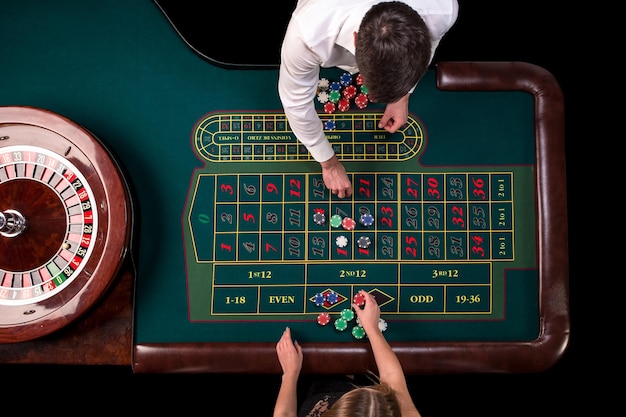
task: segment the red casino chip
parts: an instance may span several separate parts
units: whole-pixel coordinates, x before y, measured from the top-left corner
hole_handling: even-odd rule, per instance
[[[356,221],[353,219],[349,217],[345,217],[342,221],[342,227],[346,230],[354,230],[356,226]]]
[[[365,297],[360,293],[356,293],[353,299],[354,304],[355,304],[358,306],[363,306],[365,303]]]
[[[330,321],[330,316],[328,312],[323,312],[319,314],[317,318],[317,323],[323,326],[327,325]]]
[[[339,100],[337,104],[337,109],[338,107],[339,111],[344,112],[348,111],[350,107],[350,103],[348,99],[344,98],[343,98]]]
[[[349,100],[355,97],[357,93],[357,88],[353,85],[349,85],[345,87],[342,93],[344,97],[345,98]]]
[[[324,109],[325,113],[330,114],[334,113],[336,108],[335,104],[331,102],[327,102],[326,104],[325,102]]]
[[[358,95],[357,95],[355,99],[355,104],[361,109],[367,107],[369,101],[368,96],[362,93]]]

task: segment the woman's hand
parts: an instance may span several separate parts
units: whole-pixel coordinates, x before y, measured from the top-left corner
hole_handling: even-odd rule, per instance
[[[292,341],[291,331],[288,326],[284,331],[280,339],[277,343],[276,348],[277,355],[284,375],[299,375],[302,365],[303,359],[303,355],[301,347],[297,341]]]
[[[353,305],[360,323],[368,335],[372,332],[379,331],[380,308],[375,299],[371,294],[363,290],[358,291],[365,299],[365,303],[362,308],[353,303]]]

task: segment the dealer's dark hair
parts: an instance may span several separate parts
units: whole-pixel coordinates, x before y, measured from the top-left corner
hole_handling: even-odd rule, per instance
[[[432,46],[430,32],[424,21],[416,11],[406,4],[398,1],[379,3],[371,7],[364,17],[357,32],[355,55],[357,65],[367,87],[369,96],[372,101],[384,103],[392,103],[397,101],[408,93],[417,83],[427,70],[430,62]]]

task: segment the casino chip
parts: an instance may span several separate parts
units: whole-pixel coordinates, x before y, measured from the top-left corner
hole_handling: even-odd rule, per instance
[[[365,335],[365,331],[363,327],[359,325],[357,325],[352,328],[352,334],[354,338],[359,339],[363,339],[363,338]]]
[[[369,91],[367,86],[365,85],[361,85],[360,88],[360,92],[363,94],[367,95]]]
[[[328,96],[328,100],[333,103],[337,104],[341,98],[341,94],[340,91],[337,90],[337,91],[334,90],[330,92]]]
[[[344,331],[347,327],[348,326],[347,322],[343,317],[342,319],[341,317],[336,319],[334,325],[336,329],[340,331]]]
[[[321,91],[325,91],[329,89],[330,82],[329,81],[327,78],[321,78],[318,82],[318,86]]]
[[[335,121],[331,120],[327,120],[329,121],[324,122],[324,129],[327,130],[334,130],[336,126],[336,125]]]
[[[341,248],[346,247],[348,244],[348,240],[346,236],[341,235],[336,238],[336,245]]]
[[[340,91],[341,89],[341,84],[338,82],[332,82],[329,87],[331,92],[334,91]]]
[[[316,306],[321,306],[325,303],[326,299],[326,297],[321,293],[317,293],[314,297],[314,302]]]
[[[362,85],[363,83],[363,78],[362,74],[359,73],[356,78],[356,84],[358,85]]]
[[[336,108],[336,105],[332,102],[327,102],[326,104],[325,102],[324,109],[325,113],[330,114],[334,113]]]
[[[323,104],[329,101],[329,94],[325,91],[321,91],[317,96],[318,101]]]
[[[339,228],[342,224],[342,218],[340,215],[336,214],[332,216],[331,215],[330,222],[331,227],[335,228]]]
[[[363,226],[368,227],[372,225],[374,221],[374,220],[373,216],[369,213],[363,213],[360,217],[360,222]]]
[[[318,225],[323,225],[325,222],[325,218],[326,220],[325,214],[320,212],[316,212],[313,217],[314,223]]]
[[[355,304],[358,306],[363,306],[365,303],[365,296],[364,296],[360,293],[358,293],[354,295],[353,300],[354,304]]]
[[[342,93],[344,97],[345,98],[349,100],[355,97],[357,93],[357,89],[354,85],[350,85],[345,87]]]
[[[330,321],[330,314],[327,312],[323,312],[319,314],[317,318],[317,323],[323,326],[327,325]]]
[[[361,93],[355,97],[355,104],[361,109],[366,108],[369,100],[366,94]]]
[[[341,224],[344,229],[347,230],[354,230],[356,226],[356,221],[353,219],[349,217],[344,217]]]
[[[350,321],[354,318],[355,314],[353,310],[348,308],[344,309],[340,312],[341,318],[345,319],[346,321]]]
[[[337,104],[337,109],[338,107],[339,111],[344,112],[348,111],[350,107],[350,103],[348,99],[342,98],[344,99],[340,99]]]
[[[339,297],[337,293],[333,291],[330,291],[326,296],[328,303],[332,304],[330,305],[337,303]]]
[[[363,249],[367,248],[371,245],[371,241],[369,237],[367,236],[361,236],[358,240],[357,242],[359,247]]]
[[[386,331],[388,326],[386,321],[384,319],[380,318],[379,317],[379,321],[378,326],[381,331],[382,332]]]
[[[352,75],[348,72],[346,72],[341,75],[340,80],[341,85],[346,86],[350,85],[352,82]]]

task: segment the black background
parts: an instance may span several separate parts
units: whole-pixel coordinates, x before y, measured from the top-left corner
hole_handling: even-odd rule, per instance
[[[564,415],[573,411],[584,412],[592,401],[598,407],[604,405],[602,384],[611,354],[593,354],[593,346],[608,346],[598,328],[607,328],[588,318],[595,285],[586,274],[590,254],[586,251],[589,228],[584,223],[587,201],[581,192],[592,158],[588,147],[583,154],[575,148],[584,140],[581,125],[584,105],[589,103],[581,97],[582,84],[592,84],[591,73],[584,68],[597,65],[589,59],[580,56],[591,53],[586,38],[594,33],[584,22],[581,10],[569,9],[569,2],[490,0],[461,0],[458,22],[443,39],[435,56],[435,61],[525,61],[544,67],[555,76],[564,93],[568,194],[568,221],[570,268],[570,300],[571,336],[569,346],[561,359],[551,368],[543,372],[530,374],[421,375],[407,377],[413,398],[424,417],[463,415],[478,416]],[[97,411],[164,412],[166,406],[177,412],[191,412],[209,416],[270,416],[280,381],[280,375],[234,375],[198,374],[154,375],[134,374],[130,368],[102,366],[2,365],[0,369],[0,397],[24,410],[51,412],[52,408],[72,413]],[[188,1],[158,0],[178,30],[199,55],[217,65],[252,67],[278,65],[279,44],[295,1],[255,2],[250,5],[235,4],[236,12],[215,11],[210,20]],[[239,47],[230,48],[225,34],[231,34],[233,43],[246,43],[249,53],[241,54]],[[242,28],[238,34],[233,34],[233,21]],[[307,374],[301,378],[303,383],[315,377]],[[250,42],[258,42],[258,48],[249,48]],[[601,322],[603,314],[594,314]]]

